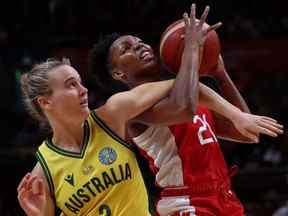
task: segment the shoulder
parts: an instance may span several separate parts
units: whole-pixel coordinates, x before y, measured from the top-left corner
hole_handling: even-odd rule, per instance
[[[31,173],[32,175],[36,175],[40,177],[45,179],[45,177],[44,172],[39,162],[37,162],[37,163],[33,169]]]
[[[112,115],[118,116],[120,110],[121,112],[121,108],[124,107],[130,103],[131,102],[131,98],[129,93],[128,92],[130,91],[127,91],[123,92],[117,93],[108,98],[108,100],[103,105],[99,107],[95,110],[99,116],[103,116],[105,117],[107,115],[111,116]]]
[[[44,184],[46,190],[49,191],[49,185],[46,178],[45,174],[42,167],[38,161],[37,163],[31,172],[31,176],[36,176],[42,180]]]

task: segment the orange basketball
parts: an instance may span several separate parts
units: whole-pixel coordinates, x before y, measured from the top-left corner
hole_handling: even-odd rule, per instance
[[[160,44],[160,55],[164,63],[170,68],[173,73],[178,73],[181,63],[182,53],[184,49],[184,40],[180,35],[184,35],[185,29],[185,24],[183,19],[171,23],[173,24],[168,26],[164,32],[161,37]],[[216,66],[220,52],[220,42],[217,33],[213,30],[208,33],[208,34],[203,47],[200,51],[200,69],[199,71],[200,75],[204,75],[206,73],[210,72]],[[209,27],[206,23],[203,25]]]

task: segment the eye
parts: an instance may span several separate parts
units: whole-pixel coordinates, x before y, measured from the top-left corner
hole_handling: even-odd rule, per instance
[[[67,85],[70,87],[76,87],[77,86],[77,82],[76,81],[72,81]]]
[[[121,55],[125,53],[129,48],[129,46],[127,45],[123,45],[120,50],[120,53]]]
[[[131,49],[134,43],[130,41],[124,41],[121,45],[120,51],[120,55],[123,54],[124,54],[128,51],[127,50]]]

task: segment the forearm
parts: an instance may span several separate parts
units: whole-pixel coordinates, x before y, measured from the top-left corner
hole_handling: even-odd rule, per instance
[[[130,94],[132,99],[130,104],[128,104],[127,108],[132,110],[130,111],[131,115],[130,119],[131,119],[138,115],[152,106],[164,98],[167,97],[170,92],[173,85],[174,81],[173,79],[170,80],[147,83],[137,87],[132,90],[131,94]]]
[[[168,99],[177,106],[181,109],[187,109],[187,108],[191,110],[191,114],[195,113],[197,108],[198,102],[199,77],[198,73],[199,67],[199,46],[195,47],[188,47],[184,48],[184,50],[182,58],[181,65]],[[186,49],[192,49],[189,51]]]
[[[210,109],[219,114],[222,115],[231,120],[233,120],[236,115],[241,111],[240,109],[232,104],[222,97],[220,95],[210,88],[201,83],[199,85],[199,100],[200,104],[205,106]]]
[[[218,86],[221,92],[221,94],[224,98],[237,107],[242,111],[248,113],[250,113],[250,111],[245,101],[238,90],[229,76],[225,70],[221,70],[223,71],[219,71],[215,77],[216,80],[218,84]]]
[[[169,102],[168,98],[165,98],[147,110],[143,113],[142,112],[139,116],[135,117],[134,121],[137,122],[148,125],[159,125],[164,126],[173,125],[189,121],[192,119],[191,110],[187,108],[185,109],[181,109],[176,105],[170,102]]]
[[[55,207],[53,203],[52,205],[53,200],[50,200],[50,204],[46,204],[48,205],[48,209],[46,211],[44,215],[47,216],[55,216]]]

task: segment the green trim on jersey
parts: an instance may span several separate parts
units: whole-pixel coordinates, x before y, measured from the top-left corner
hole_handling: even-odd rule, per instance
[[[106,123],[99,118],[96,113],[94,109],[91,113],[91,115],[95,122],[109,135],[115,140],[126,147],[134,152],[134,149],[135,147],[124,140],[120,137],[112,130],[106,125]]]
[[[58,147],[52,142],[51,138],[47,138],[47,140],[45,140],[45,144],[52,150],[62,155],[70,157],[79,158],[79,159],[83,158],[84,155],[87,148],[90,134],[90,129],[89,125],[87,121],[85,121],[84,126],[84,134],[82,144],[83,144],[80,152],[79,153],[75,152],[71,152],[71,151],[64,150]]]
[[[47,164],[44,158],[39,150],[36,151],[36,156],[42,168],[48,183],[51,194],[54,194],[54,186],[52,178]]]

